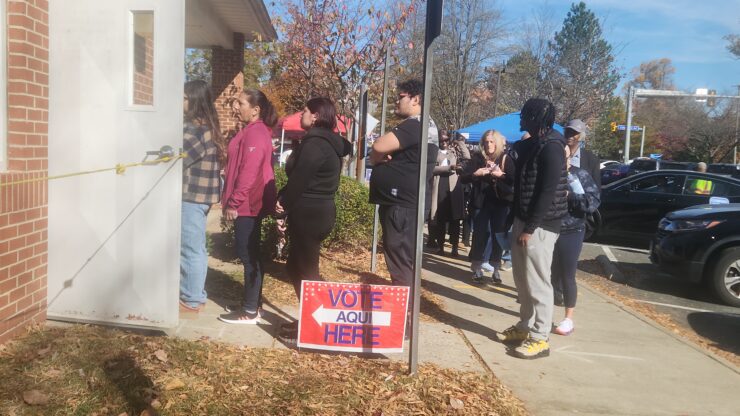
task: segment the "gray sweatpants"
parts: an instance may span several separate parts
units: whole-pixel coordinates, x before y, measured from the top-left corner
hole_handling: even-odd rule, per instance
[[[517,241],[525,226],[524,222],[515,217],[511,235],[512,239],[511,252],[514,278],[520,303],[520,320],[517,325],[518,329],[529,332],[531,338],[538,340],[547,340],[551,331],[553,310],[553,290],[551,282],[551,266],[554,248],[558,234],[540,228],[536,228],[526,247],[519,245]]]

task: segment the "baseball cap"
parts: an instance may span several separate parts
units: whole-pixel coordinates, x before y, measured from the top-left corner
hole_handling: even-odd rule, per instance
[[[566,124],[566,129],[570,129],[575,131],[579,133],[584,133],[586,130],[586,126],[584,122],[582,120],[578,119],[574,119],[570,121]]]

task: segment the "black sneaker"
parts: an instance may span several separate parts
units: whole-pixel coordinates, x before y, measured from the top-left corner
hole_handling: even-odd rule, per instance
[[[255,325],[260,323],[260,317],[259,313],[250,313],[243,311],[236,311],[220,315],[218,319],[223,322],[231,324],[238,324]]]
[[[243,306],[240,302],[239,304],[235,304],[225,305],[224,307],[224,311],[228,313],[243,311]],[[257,313],[258,314],[261,319],[262,317],[262,309],[263,308],[259,307]]]
[[[494,270],[492,275],[491,278],[492,284],[500,284],[502,283],[502,279],[501,278],[498,270]]]
[[[473,283],[477,284],[481,284],[485,283],[484,281],[484,277],[482,273],[477,273],[476,271],[471,279]]]

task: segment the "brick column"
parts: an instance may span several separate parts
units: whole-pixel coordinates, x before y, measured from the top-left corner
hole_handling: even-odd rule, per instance
[[[244,85],[243,69],[244,65],[244,48],[245,38],[244,34],[235,32],[233,35],[233,45],[232,49],[225,49],[221,47],[212,47],[211,67],[212,71],[212,92],[215,98],[215,105],[218,112],[222,132],[225,138],[231,138],[238,130],[237,121],[232,112],[230,98],[242,90]]]
[[[48,0],[9,0],[7,4],[7,104],[7,140],[8,170],[0,173],[0,184],[43,177],[47,175],[49,41],[48,20]],[[4,186],[0,188],[0,343],[4,342],[34,323],[43,322],[46,318],[47,268],[47,185],[43,180],[19,185]]]

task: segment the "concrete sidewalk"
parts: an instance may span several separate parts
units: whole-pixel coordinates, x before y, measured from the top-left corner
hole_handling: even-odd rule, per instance
[[[468,284],[471,274],[466,261],[427,255],[424,262],[424,287],[445,300],[445,310],[442,314],[450,324],[421,322],[419,361],[469,371],[492,372],[522,400],[534,415],[588,414],[637,415],[737,415],[740,402],[737,389],[740,385],[740,373],[630,313],[614,302],[581,285],[575,318],[576,330],[570,337],[551,336],[551,357],[530,361],[518,359],[508,355],[505,346],[495,341],[495,333],[517,322],[518,308],[511,272],[502,273],[504,285],[479,287]],[[279,324],[297,315],[297,309],[265,305],[265,326],[240,326],[223,324],[215,318],[223,312],[221,300],[210,300],[204,312],[192,320],[183,320],[169,334],[193,340],[201,337],[255,347],[287,348],[273,336]],[[390,359],[407,360],[407,354],[393,354]],[[563,308],[556,308],[555,319],[561,319]]]

